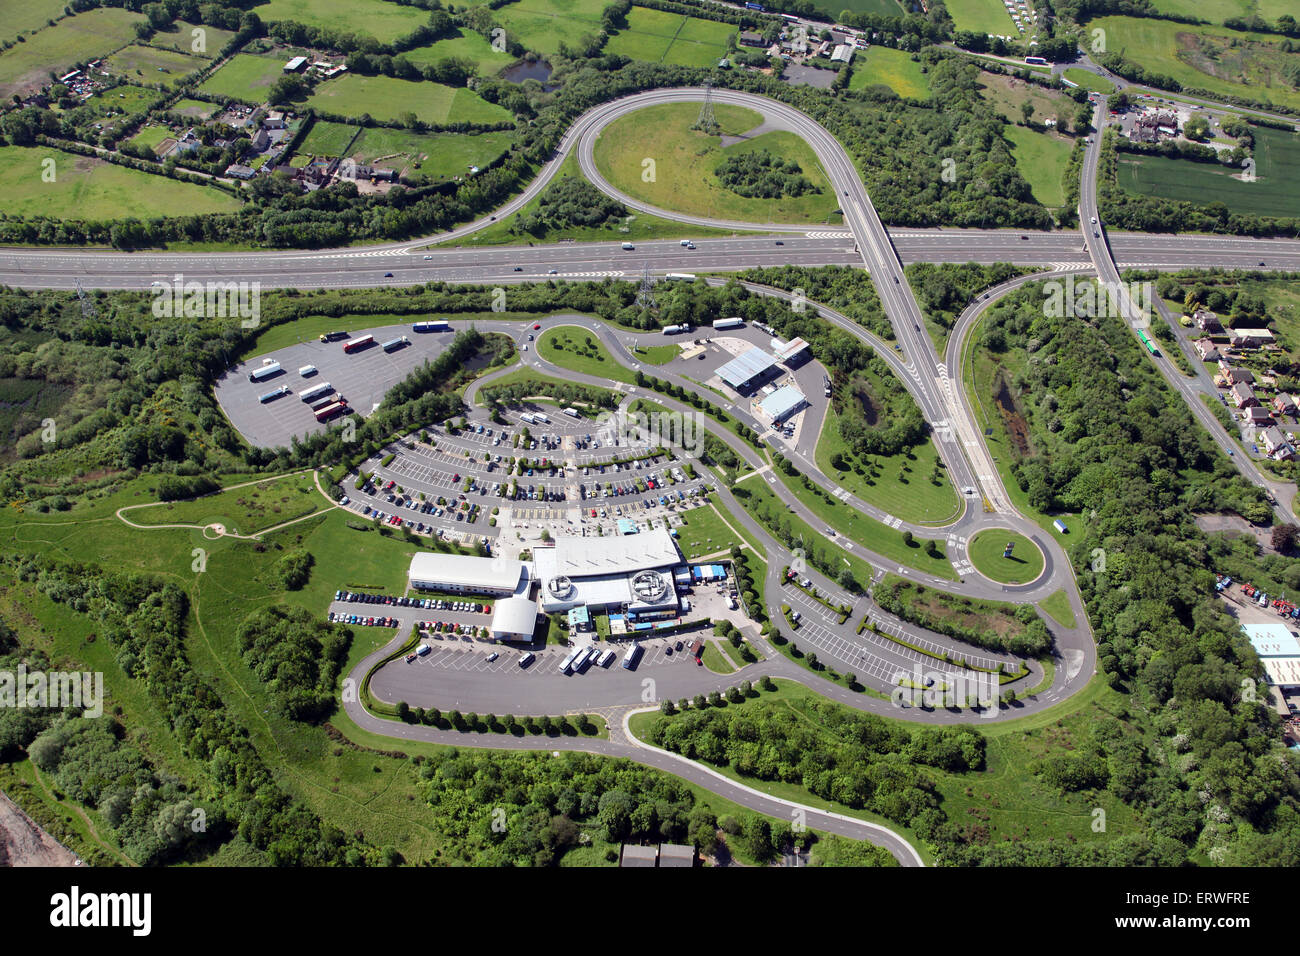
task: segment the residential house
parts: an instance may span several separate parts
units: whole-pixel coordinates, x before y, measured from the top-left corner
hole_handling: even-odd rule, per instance
[[[1264,429],[1258,437],[1263,441],[1266,450],[1269,455],[1279,460],[1288,460],[1294,456],[1295,450],[1286,440],[1280,430],[1275,426]]]
[[[1255,381],[1254,373],[1249,369],[1231,366],[1227,360],[1220,358],[1219,363],[1219,370],[1228,386],[1241,382],[1254,385]]]
[[[1260,404],[1251,385],[1241,382],[1231,386],[1230,393],[1237,408],[1244,408],[1254,406]]]
[[[1223,328],[1217,316],[1217,314],[1209,310],[1201,309],[1197,309],[1192,316],[1196,326],[1199,330],[1208,334],[1215,334],[1223,332]]]
[[[742,46],[760,48],[764,46],[764,40],[762,34],[750,31],[742,31],[739,36],[739,44]]]
[[[1297,412],[1297,405],[1295,399],[1291,396],[1284,393],[1280,393],[1273,399],[1273,407],[1275,412],[1279,414],[1290,415],[1295,415]]]
[[[1214,343],[1209,338],[1197,339],[1192,343],[1194,348],[1202,360],[1207,361],[1214,361],[1220,359],[1220,355]]]
[[[1254,427],[1261,427],[1273,424],[1273,419],[1271,414],[1267,408],[1256,405],[1247,407],[1242,410],[1242,419],[1243,423]]]
[[[245,165],[237,164],[232,164],[225,169],[225,175],[231,177],[243,180],[252,179],[256,172],[251,168]]]

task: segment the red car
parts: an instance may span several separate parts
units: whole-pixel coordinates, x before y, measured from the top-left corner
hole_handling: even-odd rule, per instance
[[[533,329],[536,330],[540,330],[541,327],[540,324],[534,324]]]

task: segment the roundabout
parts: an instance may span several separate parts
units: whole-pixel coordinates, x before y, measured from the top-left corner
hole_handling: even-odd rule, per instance
[[[967,554],[972,564],[979,573],[988,579],[1004,584],[1028,585],[1037,581],[1044,571],[1045,558],[1040,548],[1027,537],[1017,532],[999,527],[982,530],[968,541]]]

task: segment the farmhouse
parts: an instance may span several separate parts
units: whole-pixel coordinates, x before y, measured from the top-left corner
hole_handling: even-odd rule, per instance
[[[1258,347],[1263,345],[1270,344],[1274,341],[1274,336],[1271,330],[1258,328],[1232,329],[1230,341],[1232,345],[1238,347]]]

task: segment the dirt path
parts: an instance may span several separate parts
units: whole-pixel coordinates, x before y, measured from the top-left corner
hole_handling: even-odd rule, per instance
[[[0,792],[0,867],[65,867],[81,865],[75,855],[38,826],[15,804],[4,794]]]

